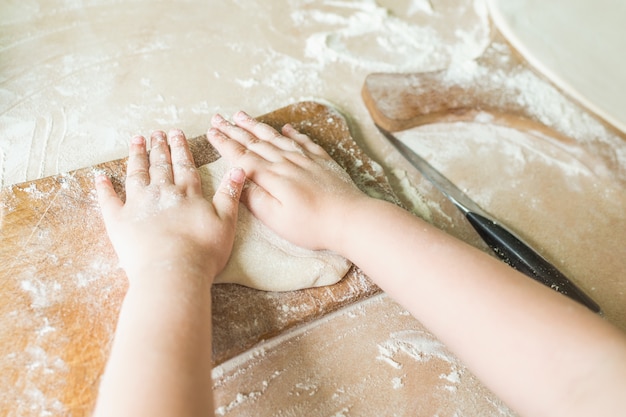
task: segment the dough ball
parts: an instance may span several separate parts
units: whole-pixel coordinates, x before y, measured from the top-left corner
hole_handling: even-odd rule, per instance
[[[235,283],[257,289],[269,291],[291,291],[305,288],[329,285],[336,283],[346,274],[351,265],[348,260],[330,251],[315,251],[302,248],[292,244],[279,236],[252,215],[244,204],[240,204],[239,208],[237,229],[232,254],[225,268],[215,279],[215,283]],[[201,176],[203,192],[207,199],[211,199],[229,167],[223,157],[212,163],[201,166],[199,170]]]

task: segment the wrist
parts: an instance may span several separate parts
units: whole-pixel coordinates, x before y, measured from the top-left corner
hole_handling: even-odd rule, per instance
[[[189,256],[175,256],[154,260],[150,260],[140,263],[134,262],[130,265],[122,265],[125,271],[131,288],[142,288],[149,287],[157,289],[165,289],[175,291],[181,291],[187,288],[191,288],[196,289],[205,286],[210,288],[217,273],[217,266],[208,254],[203,257],[195,259]]]
[[[352,198],[338,203],[334,205],[335,211],[331,218],[331,224],[326,230],[330,231],[330,238],[326,248],[350,260],[350,251],[354,245],[354,239],[360,239],[360,235],[359,230],[362,230],[365,222],[369,221],[366,213],[370,211],[370,207],[375,206],[379,201],[365,194],[360,194]]]

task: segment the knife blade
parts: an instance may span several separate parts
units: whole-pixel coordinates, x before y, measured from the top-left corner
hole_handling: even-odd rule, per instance
[[[376,124],[378,129],[402,155],[406,159],[462,212],[472,226],[496,255],[500,259],[518,271],[564,295],[584,305],[596,313],[602,314],[600,307],[594,300],[578,287],[553,265],[504,225],[494,219],[451,181],[438,171],[423,158],[400,140],[395,135]]]

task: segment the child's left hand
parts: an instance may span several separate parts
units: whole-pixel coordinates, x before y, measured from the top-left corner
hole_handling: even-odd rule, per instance
[[[144,273],[155,268],[199,268],[208,279],[213,279],[224,267],[230,255],[234,238],[239,198],[246,176],[241,169],[234,169],[227,174],[211,202],[203,197],[199,173],[196,168],[184,134],[179,130],[171,130],[169,134],[169,145],[164,131],[154,131],[151,136],[151,150],[148,157],[145,137],[137,136],[131,140],[126,181],[126,203],[119,199],[107,175],[96,176],[96,188],[107,231],[121,263],[127,274],[131,285],[137,280],[149,280],[151,275]]]

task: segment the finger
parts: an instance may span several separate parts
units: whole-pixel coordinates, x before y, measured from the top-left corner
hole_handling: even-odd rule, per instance
[[[132,193],[137,189],[148,185],[150,181],[149,170],[149,164],[146,147],[146,142],[144,137],[139,135],[133,137],[130,142],[128,163],[127,165],[126,186],[127,192]]]
[[[207,133],[207,137],[212,146],[214,146],[222,156],[226,158],[232,166],[239,166],[243,168],[249,177],[255,175],[259,167],[268,163],[264,158],[249,149],[234,139],[215,128],[210,128]]]
[[[236,125],[244,129],[257,138],[270,143],[276,147],[289,152],[296,150],[297,152],[300,147],[294,147],[293,139],[286,137],[272,127],[267,124],[260,122],[253,118],[243,111],[238,111],[233,117]]]
[[[308,135],[301,133],[297,130],[290,124],[285,124],[281,131],[284,136],[292,140],[302,148],[306,151],[325,158],[330,158],[330,156],[324,149],[324,148],[312,141]]]
[[[167,142],[165,133],[162,131],[156,131],[151,134],[151,146],[149,158],[150,164],[149,168],[150,182],[152,184],[158,184],[160,185],[173,183],[173,176],[170,151]]]
[[[266,190],[252,181],[248,181],[242,192],[240,199],[246,206],[252,214],[266,224],[271,220],[276,218],[272,214],[277,212],[278,207],[280,203],[277,199]]]
[[[108,228],[117,212],[123,207],[123,203],[117,194],[108,176],[104,174],[98,174],[95,178],[95,186],[97,193],[97,198],[106,225]]]
[[[207,133],[207,137],[210,142],[231,165],[241,167],[245,172],[247,177],[258,184],[271,183],[275,182],[278,174],[275,171],[275,165],[273,161],[269,161],[239,143],[215,128],[211,128]]]
[[[213,204],[219,217],[232,222],[233,228],[236,223],[238,211],[238,205],[246,177],[245,172],[240,168],[234,168],[225,174],[213,198]]]
[[[247,149],[252,151],[261,156],[265,159],[274,162],[280,161],[281,157],[282,149],[278,147],[272,142],[259,138],[252,132],[240,126],[231,123],[226,120],[220,115],[216,114],[211,121],[212,126],[240,144]],[[274,130],[274,134],[278,135],[278,133]]]
[[[168,133],[172,163],[173,179],[175,185],[184,187],[188,193],[198,194],[202,193],[200,177],[195,165],[194,160],[189,148],[188,142],[183,132],[177,129],[173,129]]]

